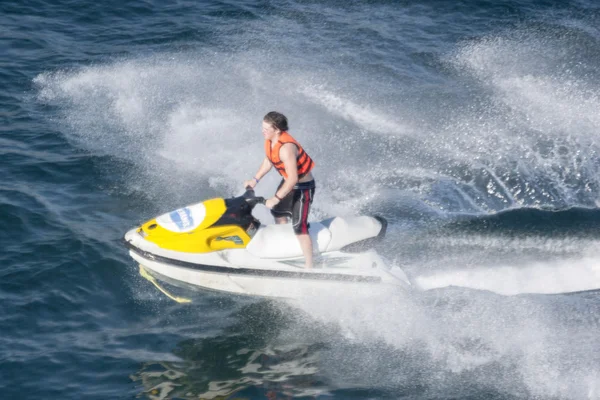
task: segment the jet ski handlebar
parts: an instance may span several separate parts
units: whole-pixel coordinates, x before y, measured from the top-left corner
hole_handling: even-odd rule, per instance
[[[246,191],[243,195],[246,201],[252,208],[258,204],[262,204],[264,205],[266,201],[264,197],[256,196],[253,188],[247,185],[246,190]]]

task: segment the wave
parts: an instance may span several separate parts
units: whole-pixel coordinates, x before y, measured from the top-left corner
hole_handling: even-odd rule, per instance
[[[454,215],[411,226],[401,233],[391,232],[387,255],[401,265],[418,288],[428,290],[456,286],[510,295],[529,293],[546,294],[560,294],[600,289],[600,257],[598,232],[600,227],[600,209],[574,207],[560,210],[529,208],[519,208],[483,215]]]
[[[497,213],[484,215],[460,216],[455,220],[444,225],[444,229],[448,229],[455,232],[500,235],[540,236],[557,237],[574,236],[597,237],[600,227],[600,208],[589,208],[573,207],[561,210],[530,208],[525,207],[506,210]]]

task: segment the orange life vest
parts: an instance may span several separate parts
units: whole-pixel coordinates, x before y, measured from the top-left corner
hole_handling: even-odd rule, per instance
[[[272,142],[269,140],[265,140],[265,152],[267,157],[280,174],[287,179],[287,175],[285,171],[285,167],[279,156],[281,146],[287,143],[292,143],[297,146],[298,150],[297,158],[296,160],[297,164],[298,178],[300,179],[310,172],[314,166],[314,162],[313,161],[304,150],[300,144],[288,133],[284,131],[280,135],[278,142],[272,147]]]

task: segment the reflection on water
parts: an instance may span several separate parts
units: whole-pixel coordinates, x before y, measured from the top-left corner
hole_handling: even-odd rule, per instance
[[[317,357],[324,344],[306,344],[298,343],[298,338],[293,338],[294,344],[287,343],[278,336],[290,321],[284,305],[268,302],[261,302],[240,308],[236,316],[237,323],[224,332],[220,336],[187,340],[181,342],[173,352],[181,360],[176,362],[167,361],[148,362],[144,364],[139,372],[131,377],[135,381],[140,382],[143,388],[142,396],[146,396],[151,399],[219,399],[262,398],[267,399],[306,398],[316,398],[327,396],[327,387],[318,375]]]

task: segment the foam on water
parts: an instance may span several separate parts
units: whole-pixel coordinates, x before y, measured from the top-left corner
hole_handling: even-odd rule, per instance
[[[515,205],[596,205],[598,196],[597,140],[600,124],[596,110],[600,105],[593,71],[586,70],[585,65],[590,61],[584,60],[571,48],[580,38],[560,37],[546,38],[543,33],[525,30],[511,33],[505,36],[498,36],[467,44],[458,50],[451,61],[453,65],[469,75],[489,93],[485,108],[472,115],[458,116],[446,129],[452,132],[460,132],[458,139],[449,148],[460,148],[464,154],[489,167],[500,171],[499,180],[508,184],[500,195]]]
[[[364,130],[394,136],[415,134],[414,129],[410,128],[405,124],[390,115],[371,110],[368,104],[359,104],[328,91],[327,88],[311,86],[299,87],[299,92],[317,104],[321,105],[326,109],[328,113],[338,116],[343,119],[354,123]]]
[[[524,266],[516,266],[472,267],[468,269],[455,268],[450,271],[436,273],[429,276],[423,275],[416,277],[415,281],[418,286],[425,290],[453,286],[465,287],[482,290],[486,290],[505,295],[511,295],[529,293],[556,294],[600,289],[600,257],[564,260],[552,262],[539,262]]]
[[[384,383],[389,387],[405,387],[410,384],[423,385],[430,396],[436,393],[459,393],[467,387],[480,387],[519,397],[528,396],[571,398],[592,398],[598,389],[596,380],[600,375],[596,356],[589,353],[589,345],[595,341],[589,328],[598,322],[586,315],[590,310],[583,303],[577,313],[578,324],[569,324],[571,316],[562,314],[540,298],[510,298],[477,291],[450,291],[407,295],[379,291],[370,293],[344,294],[342,302],[338,292],[320,295],[294,304],[311,316],[305,323],[309,325],[319,321],[325,323],[334,322],[343,328],[344,341],[331,344],[332,350],[323,357],[332,380],[338,379],[356,385],[379,385]],[[344,366],[348,359],[348,352],[357,352],[360,362],[352,363],[352,371]],[[570,340],[575,336],[579,340],[576,345]]]
[[[276,69],[257,64],[260,60],[242,55],[235,59],[223,54],[174,54],[139,60],[126,60],[68,71],[41,74],[36,79],[40,101],[58,105],[62,112],[61,124],[68,126],[67,134],[72,141],[95,154],[103,154],[123,159],[138,166],[145,179],[167,191],[180,192],[183,188],[178,183],[177,175],[206,182],[212,187],[230,194],[239,192],[242,181],[253,175],[263,158],[260,119],[268,110],[277,109],[289,115],[292,133],[298,132],[298,137],[318,162],[315,173],[319,182],[319,197],[330,200],[334,194],[330,187],[330,175],[342,179],[356,164],[339,153],[339,147],[351,148],[352,137],[357,137],[357,146],[368,141],[369,130],[403,133],[407,129],[392,119],[329,92],[320,92],[314,89],[311,77],[299,71],[292,80]],[[345,214],[353,211],[342,205],[337,211],[328,200],[315,204],[315,215]],[[371,199],[351,196],[352,189],[339,185],[335,187],[335,196],[364,204]],[[271,173],[257,190],[268,194],[278,184],[278,178]],[[369,168],[362,168],[362,175],[349,177],[357,186],[370,184]],[[346,111],[332,115],[330,99],[335,99],[336,107]],[[135,186],[139,180],[133,177],[129,179]]]
[[[121,157],[140,165],[154,179],[170,177],[183,170],[231,192],[256,169],[262,157],[258,119],[272,108],[288,114],[292,129],[318,162],[319,193],[329,200],[334,196],[329,187],[334,185],[337,198],[353,199],[354,186],[365,187],[367,193],[377,193],[380,186],[396,186],[406,175],[393,171],[414,167],[416,180],[402,182],[402,189],[424,194],[424,183],[431,177],[452,182],[445,191],[461,206],[470,202],[478,210],[493,211],[517,205],[596,205],[599,183],[595,156],[598,150],[594,142],[600,122],[594,111],[600,104],[593,85],[586,76],[577,76],[548,55],[569,44],[540,42],[533,34],[506,38],[492,38],[464,45],[449,59],[449,64],[482,86],[488,97],[477,96],[471,103],[447,105],[448,121],[425,120],[413,110],[399,108],[405,102],[401,87],[395,94],[399,104],[391,107],[388,93],[379,99],[375,94],[361,95],[361,87],[341,83],[344,75],[351,81],[369,80],[358,71],[313,71],[263,63],[264,57],[277,58],[272,54],[177,53],[161,54],[144,59],[122,60],[77,70],[42,74],[36,78],[40,99],[60,106],[72,139],[91,150]],[[442,201],[425,196],[433,205],[447,210]],[[328,200],[322,212],[329,213],[336,211]],[[358,203],[360,208],[373,200],[373,196]],[[269,177],[269,191],[278,181]],[[343,205],[338,212],[353,212]]]

